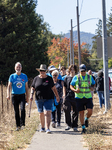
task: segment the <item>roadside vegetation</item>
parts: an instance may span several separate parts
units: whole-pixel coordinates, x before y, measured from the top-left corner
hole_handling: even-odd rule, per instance
[[[32,102],[31,114],[29,118],[29,113],[30,103],[27,107],[26,105],[26,124],[25,129],[19,131],[15,131],[16,127],[14,111],[11,100],[9,101],[6,100],[6,86],[3,86],[3,112],[1,111],[2,109],[1,99],[0,102],[0,150],[13,150],[22,149],[22,150],[26,148],[30,143],[32,138],[38,127],[39,123],[39,118],[36,105],[35,106],[35,101]],[[0,94],[0,100],[1,98],[1,92]],[[7,107],[7,103],[8,105],[8,110]],[[1,85],[0,87],[1,89]]]
[[[106,108],[102,108],[101,112],[99,108],[99,103],[97,95],[95,93],[94,98],[94,105],[93,114],[89,121],[89,125],[90,124],[88,128],[87,133],[88,134],[84,135],[84,139],[86,143],[85,146],[89,147],[89,150],[112,150],[112,108],[105,114],[103,114],[103,113],[105,109]],[[111,103],[112,105],[112,102]]]

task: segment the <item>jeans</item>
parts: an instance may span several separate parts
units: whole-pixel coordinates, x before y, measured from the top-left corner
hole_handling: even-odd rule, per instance
[[[16,121],[16,125],[17,127],[24,126],[25,126],[25,105],[26,101],[25,100],[25,94],[12,94],[12,102],[14,106],[15,116]],[[20,106],[21,111],[21,115],[20,117],[19,108],[19,104]]]
[[[97,92],[99,99],[100,108],[102,108],[102,104],[106,105],[105,104],[104,97],[104,91],[97,91]]]

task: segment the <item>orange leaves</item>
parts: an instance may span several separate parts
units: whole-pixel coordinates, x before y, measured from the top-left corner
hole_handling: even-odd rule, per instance
[[[53,38],[51,42],[52,42],[52,44],[49,48],[48,46],[48,56],[50,60],[50,66],[51,64],[57,67],[59,66],[59,64],[66,66],[67,66],[67,60],[68,50],[70,55],[70,39],[66,38],[61,38],[63,39],[57,38],[58,39]],[[78,43],[73,42],[75,43],[73,43],[74,51],[74,61],[76,65],[78,62]],[[83,53],[81,53],[81,56],[87,57],[88,56],[84,56],[86,52],[86,51],[83,50]],[[81,48],[83,48],[83,47],[86,43],[83,42],[81,45]]]

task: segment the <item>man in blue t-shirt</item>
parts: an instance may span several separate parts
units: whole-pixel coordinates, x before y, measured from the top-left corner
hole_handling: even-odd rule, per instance
[[[74,76],[70,84],[70,88],[74,93],[75,91],[75,98],[77,103],[77,107],[80,115],[80,120],[82,127],[82,132],[81,132],[82,134],[86,132],[86,128],[84,127],[88,127],[88,120],[91,116],[92,115],[93,103],[92,99],[91,90],[93,90],[93,88],[95,84],[95,82],[92,76],[87,74],[86,72],[86,68],[85,64],[82,64],[79,66],[80,72],[78,75]],[[87,113],[84,121],[84,113],[85,109],[87,109]]]
[[[25,103],[28,102],[28,80],[27,76],[23,73],[21,73],[22,67],[21,63],[19,62],[18,61],[15,65],[15,70],[16,72],[10,75],[7,89],[7,99],[10,100],[10,90],[12,87],[12,93],[11,93],[12,95],[11,96],[13,105],[14,105],[15,116],[16,122],[16,126],[17,126],[16,130],[17,132],[20,128],[24,128],[25,124]],[[21,118],[20,115],[19,110],[19,106],[20,104],[21,112]],[[26,96],[26,100],[25,97],[25,95]],[[25,94],[26,92],[26,95]]]

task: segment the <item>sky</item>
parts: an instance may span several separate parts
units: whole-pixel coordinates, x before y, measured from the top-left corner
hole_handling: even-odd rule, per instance
[[[77,25],[76,8],[77,4],[77,0],[38,0],[38,4],[36,10],[37,13],[43,15],[44,21],[45,22],[47,22],[50,26],[50,31],[55,34],[59,34],[63,33],[64,34],[69,32],[71,27],[71,19],[73,20],[73,31],[77,30],[77,27],[74,27],[75,26]],[[97,18],[102,19],[102,0],[79,0],[79,13],[80,17],[79,19],[80,23],[88,19],[90,19],[92,20],[89,20],[81,24],[80,25],[80,31],[88,32],[91,33],[95,34],[95,29],[97,29],[96,23],[97,25],[98,23],[98,19],[92,19],[90,18]],[[106,18],[108,18],[110,16],[107,14],[112,13],[112,11],[110,10],[112,6],[112,0],[105,0],[106,8]]]

